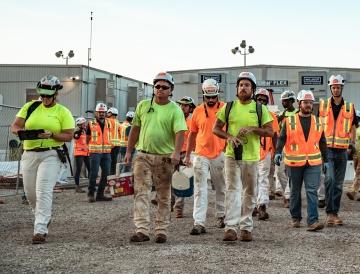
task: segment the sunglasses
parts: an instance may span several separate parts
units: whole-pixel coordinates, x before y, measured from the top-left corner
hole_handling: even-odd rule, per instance
[[[40,97],[43,98],[51,98],[55,95],[40,94]]]
[[[205,98],[209,100],[213,100],[217,99],[217,96],[204,96]]]
[[[258,102],[262,102],[267,103],[268,100],[267,99],[259,98],[257,100]]]
[[[159,89],[166,90],[170,89],[170,86],[162,85],[157,85],[156,84],[155,89],[159,90],[161,90]]]

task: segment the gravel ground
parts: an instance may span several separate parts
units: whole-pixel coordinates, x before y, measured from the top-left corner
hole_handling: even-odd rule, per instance
[[[155,244],[153,234],[150,242],[135,244],[129,243],[129,238],[133,232],[132,213],[132,196],[117,198],[111,203],[99,202],[91,204],[87,203],[86,194],[75,194],[74,190],[68,189],[60,193],[55,193],[53,216],[47,243],[43,245],[32,245],[33,217],[29,206],[22,205],[20,197],[6,197],[6,204],[0,206],[0,273],[220,273],[352,273],[360,273],[359,250],[360,202],[350,201],[344,196],[341,213],[345,226],[335,228],[326,228],[320,232],[306,232],[305,219],[300,229],[288,228],[289,210],[282,207],[282,200],[271,201],[269,211],[270,221],[256,221],[252,242],[235,242],[230,244],[222,242],[223,230],[214,227],[215,219],[213,215],[214,201],[214,193],[210,191],[210,200],[207,233],[200,236],[188,235],[192,225],[191,211],[192,207],[192,199],[187,199],[184,219],[172,219],[168,241],[164,244]],[[324,209],[319,209],[321,221],[325,219]],[[306,208],[303,206],[303,215],[306,219]],[[154,218],[155,207],[151,207]]]

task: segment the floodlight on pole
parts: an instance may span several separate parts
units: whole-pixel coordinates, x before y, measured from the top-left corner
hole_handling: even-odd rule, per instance
[[[63,51],[57,51],[55,54],[56,57],[59,58],[61,57],[66,60],[66,65],[68,65],[68,60],[69,58],[73,58],[74,56],[75,55],[73,50],[70,50],[66,57],[64,57]]]
[[[255,49],[253,48],[255,47],[249,46],[247,50],[246,48],[246,40],[242,40],[242,42],[240,44],[240,48],[244,49],[242,50],[240,50],[239,47],[236,47],[230,50],[234,54],[238,53],[244,56],[244,66],[246,66],[246,55],[254,53]]]

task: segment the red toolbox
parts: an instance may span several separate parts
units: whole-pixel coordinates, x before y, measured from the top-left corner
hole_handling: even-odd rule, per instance
[[[107,183],[109,187],[110,192],[113,197],[118,197],[122,196],[133,195],[134,194],[133,181],[133,173],[131,172],[126,172],[128,173],[123,173],[119,175],[112,175],[107,177]]]

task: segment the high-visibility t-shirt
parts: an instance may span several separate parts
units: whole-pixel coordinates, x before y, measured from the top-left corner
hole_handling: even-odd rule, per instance
[[[256,105],[255,101],[251,101],[250,103],[246,104],[242,104],[239,100],[235,100],[233,104],[229,114],[229,118],[228,133],[233,136],[237,136],[241,128],[250,126],[254,126],[258,127],[258,116],[256,112]],[[252,133],[247,135],[246,134],[245,145],[244,143],[243,148],[242,161],[258,161],[260,158],[260,136],[256,134]],[[272,121],[273,120],[266,106],[262,105],[262,111],[261,126]],[[232,144],[228,143],[226,149],[225,155],[234,158],[234,152]],[[222,122],[226,122],[225,114],[225,110],[226,106],[223,106],[217,115],[218,119],[222,121]]]
[[[276,148],[273,146],[272,137],[261,137],[261,142],[264,142],[264,138],[265,140],[265,148],[262,144],[260,147],[260,158],[261,160],[265,159],[266,155],[269,153],[270,153],[274,154]],[[273,119],[272,124],[273,131],[279,135],[280,128],[277,120],[276,114],[272,112],[269,112]]]
[[[225,140],[220,138],[213,134],[212,130],[214,125],[216,121],[216,114],[224,104],[222,101],[214,105],[216,106],[210,107],[206,106],[208,117],[206,115],[204,103],[196,107],[193,113],[190,131],[197,133],[196,142],[195,153],[202,156],[212,159],[216,158],[224,150],[225,146]]]
[[[154,154],[171,154],[175,149],[175,135],[180,131],[186,131],[187,128],[183,112],[179,106],[175,102],[171,101],[164,105],[156,104],[155,99],[152,103],[152,107],[150,111],[150,100],[148,99],[140,102],[137,107],[135,112],[135,116],[133,120],[133,126],[140,126],[140,134],[137,146],[136,145],[137,150],[142,150]]]
[[[188,138],[190,130],[189,130],[191,126],[192,116],[189,115],[186,119],[186,123],[188,130],[184,132],[184,141],[183,146],[181,151],[184,152],[185,152],[187,148]]]
[[[64,106],[57,103],[53,107],[48,108],[41,104],[33,111],[25,123],[25,129],[30,130],[43,129],[51,132],[55,134],[59,133],[63,130],[75,128],[75,122],[70,111]],[[24,148],[25,150],[37,148],[42,148],[55,147],[62,146],[64,142],[60,142],[50,138],[48,139],[24,140]],[[27,111],[30,106],[33,102],[28,102],[19,111],[16,116],[25,119],[27,115]]]

